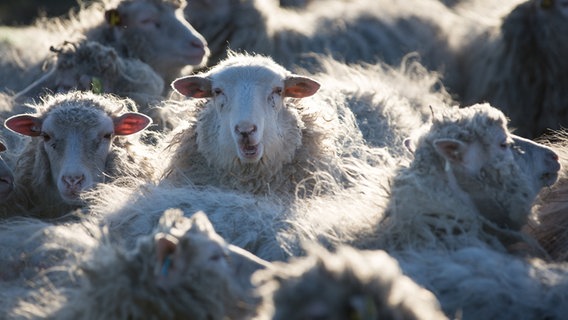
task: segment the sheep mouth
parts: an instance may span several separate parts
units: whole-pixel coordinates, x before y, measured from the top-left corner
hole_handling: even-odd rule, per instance
[[[543,185],[547,187],[549,187],[553,185],[557,181],[558,177],[559,176],[557,172],[546,172],[541,175],[541,180]]]
[[[259,144],[253,145],[245,143],[241,143],[240,145],[239,143],[239,158],[247,162],[255,162],[259,160],[261,158],[263,150],[262,144]]]

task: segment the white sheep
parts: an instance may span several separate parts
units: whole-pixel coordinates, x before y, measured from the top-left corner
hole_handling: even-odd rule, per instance
[[[50,46],[56,46],[66,41],[74,42],[83,39],[97,42],[115,49],[122,58],[138,59],[147,64],[163,79],[164,83],[169,83],[181,73],[182,69],[189,65],[199,65],[206,61],[208,54],[207,43],[203,38],[182,16],[182,11],[186,4],[185,0],[102,0],[84,5],[80,10],[69,17],[40,20],[30,27],[10,28],[2,28],[2,34],[6,36],[0,44],[0,50],[3,54],[0,64],[2,71],[0,75],[0,85],[6,90],[18,92],[45,75],[41,70],[42,65],[49,53]]]
[[[191,113],[187,116],[191,121],[187,128],[174,135],[168,148],[172,150],[172,158],[165,171],[165,178],[176,183],[188,181],[197,185],[211,185],[259,194],[296,194],[303,196],[329,192],[341,187],[352,185],[360,176],[356,168],[360,166],[365,170],[365,147],[350,111],[342,104],[322,96],[313,96],[321,85],[311,78],[291,73],[268,57],[257,55],[234,54],[207,72],[178,79],[171,84],[181,94],[198,99],[189,100]]]
[[[518,242],[526,241],[531,245],[536,245],[519,232],[520,228],[527,223],[531,207],[540,189],[555,182],[559,168],[557,156],[548,149],[544,154],[545,164],[544,171],[525,173],[517,163],[512,147],[513,140],[506,126],[507,121],[503,113],[487,104],[481,104],[461,109],[455,108],[442,111],[436,114],[432,124],[425,133],[417,137],[413,161],[409,167],[398,170],[392,182],[390,198],[385,214],[376,231],[377,243],[389,248],[424,247],[437,247],[458,248],[466,245],[483,242],[502,250]]]
[[[207,39],[211,53],[210,64],[214,65],[225,58],[227,48],[237,51],[253,52],[271,56],[277,62],[288,68],[298,65],[311,67],[310,53],[330,54],[338,60],[349,62],[376,62],[381,61],[398,64],[403,56],[409,52],[418,51],[423,57],[426,65],[433,61],[451,64],[451,58],[443,49],[447,47],[446,40],[441,32],[447,24],[452,24],[455,18],[451,11],[437,0],[385,1],[369,0],[339,1],[313,1],[308,9],[296,11],[280,7],[277,1],[257,0],[234,1],[230,0],[195,0],[190,2],[185,11],[188,21]]]
[[[118,137],[134,134],[146,128],[151,121],[149,117],[129,110],[137,110],[131,100],[122,100],[112,96],[98,95],[86,92],[71,92],[47,97],[45,101],[35,106],[37,110],[36,114],[21,114],[10,117],[5,122],[6,127],[18,133],[32,138],[20,155],[15,168],[16,192],[18,196],[14,198],[14,202],[44,217],[61,215],[71,208],[76,207],[82,203],[80,196],[82,192],[93,187],[98,183],[124,175],[142,176],[149,179],[153,178],[153,167],[141,148],[141,144]],[[16,214],[10,205],[4,205],[3,209],[7,215]]]
[[[119,319],[138,319],[149,318],[172,319],[248,319],[256,310],[257,299],[253,296],[250,278],[255,270],[271,267],[268,263],[243,250],[227,244],[215,231],[204,213],[196,213],[189,218],[183,216],[181,211],[172,209],[165,211],[153,232],[139,239],[134,249],[125,249],[102,238],[97,246],[82,258],[74,272],[79,281],[66,290],[46,288],[47,293],[38,291],[34,298],[22,301],[14,313],[25,318],[40,318],[74,319],[78,317],[92,319],[108,318]]]
[[[567,99],[563,89],[568,83],[565,76],[568,66],[564,57],[568,51],[566,35],[568,31],[568,11],[561,1],[537,0],[529,0],[517,6],[496,25],[492,24],[483,25],[477,20],[473,20],[475,24],[483,26],[481,32],[467,28],[463,31],[466,35],[462,41],[457,53],[460,66],[453,83],[448,83],[449,87],[457,93],[461,102],[466,105],[481,102],[488,102],[500,109],[511,119],[511,126],[517,128],[516,133],[525,137],[534,138],[546,133],[547,129],[558,129],[567,125],[566,110]]]
[[[446,319],[434,294],[418,285],[408,277],[403,274],[396,260],[383,251],[359,251],[347,246],[339,247],[335,253],[331,253],[320,247],[311,245],[308,249],[308,255],[304,257],[296,257],[287,262],[274,263],[273,268],[257,271],[253,276],[253,281],[260,286],[257,290],[264,301],[261,311],[261,319],[281,320],[286,319],[327,319],[331,320],[350,319]]]

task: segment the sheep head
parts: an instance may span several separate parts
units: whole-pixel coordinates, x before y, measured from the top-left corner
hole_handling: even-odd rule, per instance
[[[37,143],[36,160],[42,162],[44,167],[34,167],[34,174],[39,176],[51,174],[51,184],[56,186],[62,199],[68,204],[80,204],[80,193],[91,188],[97,183],[102,182],[104,178],[106,163],[114,137],[118,135],[128,135],[136,133],[146,128],[151,122],[150,118],[142,114],[134,112],[129,112],[117,115],[108,112],[103,108],[104,102],[103,98],[93,94],[83,96],[78,92],[54,97],[45,112],[39,115],[21,114],[10,117],[5,122],[5,126],[14,132],[40,139]]]
[[[242,164],[254,164],[264,161],[276,166],[281,166],[283,162],[290,162],[301,142],[300,128],[294,108],[286,103],[286,98],[294,98],[298,99],[310,96],[317,92],[320,86],[317,82],[307,77],[292,74],[268,58],[260,57],[240,56],[233,61],[229,59],[206,74],[185,77],[175,80],[172,84],[174,89],[185,96],[197,98],[207,98],[206,109],[202,112],[218,122],[207,126],[215,126],[215,131],[201,132],[198,127],[198,140],[201,133],[204,139],[209,135],[215,136],[208,140],[197,141],[200,151],[215,150],[210,154],[204,154],[207,159],[223,169],[228,169],[236,162]],[[213,121],[203,115],[199,121]],[[213,147],[204,144],[216,144]]]
[[[123,47],[131,57],[138,58],[148,64],[168,82],[180,73],[181,69],[188,65],[200,65],[206,63],[209,53],[207,43],[203,36],[194,29],[185,19],[183,15],[184,1],[130,0],[132,1],[121,1],[117,7],[108,9],[105,13],[105,18],[107,25],[112,31],[117,44]]]
[[[499,226],[518,230],[525,223],[536,195],[533,191],[532,175],[522,171],[516,161],[512,146],[514,141],[506,126],[507,121],[503,113],[487,104],[480,104],[468,108],[448,110],[441,118],[434,120],[429,132],[420,139],[417,145],[413,167],[424,172],[432,172],[434,166],[456,196],[470,201],[481,215]],[[435,164],[427,163],[426,158],[434,159]]]

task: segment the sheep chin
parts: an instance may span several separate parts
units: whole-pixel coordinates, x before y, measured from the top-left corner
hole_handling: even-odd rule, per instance
[[[83,200],[81,198],[81,194],[82,190],[78,192],[76,191],[60,191],[60,195],[64,202],[70,205],[74,205],[81,206],[85,204]]]
[[[246,163],[254,163],[258,162],[262,158],[264,149],[262,143],[254,145],[240,143],[238,146],[238,156],[241,162]]]

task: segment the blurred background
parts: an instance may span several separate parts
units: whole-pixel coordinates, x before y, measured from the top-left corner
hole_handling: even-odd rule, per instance
[[[78,7],[77,0],[0,0],[0,25],[22,25],[29,24],[35,20],[38,16],[60,16],[65,14],[73,7]]]

